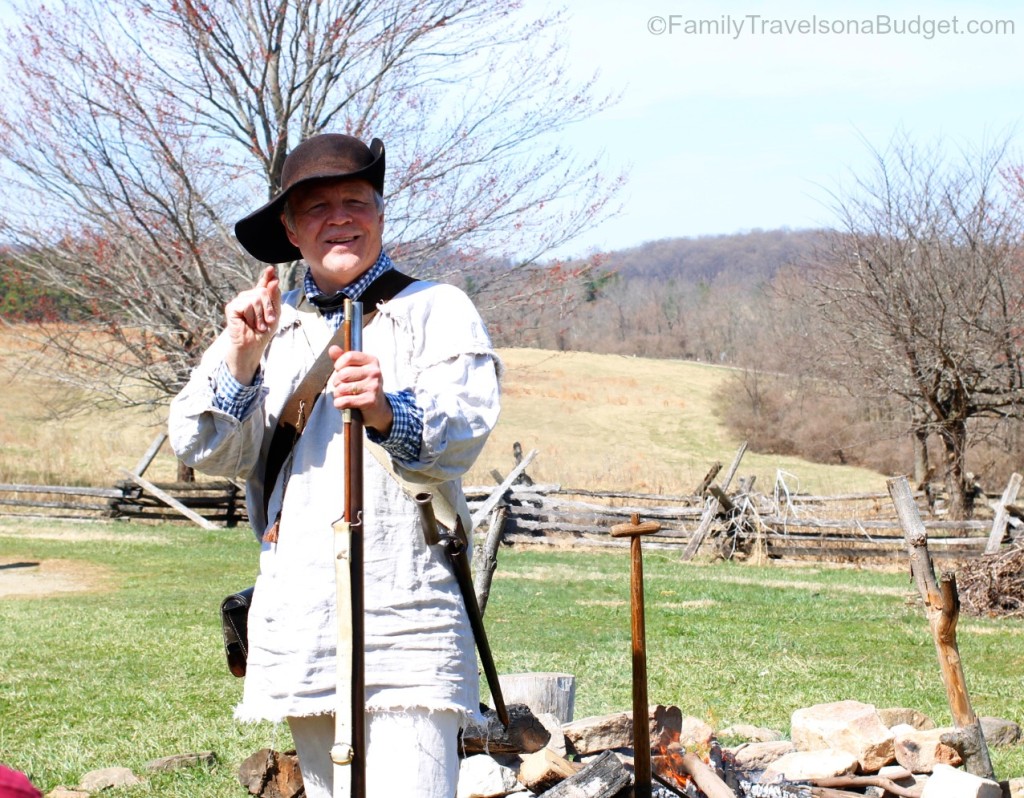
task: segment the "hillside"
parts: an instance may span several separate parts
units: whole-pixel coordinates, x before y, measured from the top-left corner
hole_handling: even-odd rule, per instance
[[[507,472],[511,467],[513,441],[541,453],[530,470],[536,480],[595,489],[629,488],[651,492],[684,493],[692,490],[715,459],[728,466],[740,441],[730,438],[714,414],[714,389],[729,372],[723,368],[680,361],[522,349],[500,350],[505,364],[502,419],[467,482],[474,484],[492,484],[491,469]],[[25,351],[10,330],[0,331],[0,372],[5,400],[0,407],[0,481],[105,485],[120,479],[119,468],[133,468],[164,423],[159,415],[119,410],[71,414],[80,398],[51,381],[18,369]],[[747,454],[740,475],[757,474],[757,486],[768,491],[779,468],[795,476],[794,489],[829,492],[883,488],[883,477],[865,470],[811,464],[797,459]],[[173,479],[175,460],[165,448],[147,473],[152,479]]]
[[[692,492],[715,460],[728,467],[740,442],[729,435],[715,414],[715,391],[731,370],[693,362],[529,349],[501,349],[505,367],[502,418],[469,480],[475,484],[490,484],[489,470],[509,471],[513,441],[520,441],[524,452],[536,448],[541,453],[529,471],[536,481],[559,483],[565,487],[597,489],[627,489],[675,494]],[[790,489],[826,493],[885,489],[883,475],[862,469],[814,464],[797,458],[746,453],[739,475],[756,475],[758,489],[769,492],[779,469],[786,473]]]

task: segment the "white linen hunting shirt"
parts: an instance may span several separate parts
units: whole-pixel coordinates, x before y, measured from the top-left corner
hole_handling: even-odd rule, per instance
[[[285,295],[280,326],[264,355],[262,393],[241,420],[214,407],[212,384],[226,348],[223,334],[210,349],[170,408],[169,429],[173,449],[184,462],[209,475],[246,478],[249,516],[261,545],[259,576],[249,617],[249,656],[242,703],[235,709],[238,719],[279,721],[287,717],[324,714],[335,711],[336,606],[332,525],[343,513],[344,462],[342,416],[326,395],[316,403],[306,428],[281,472],[288,480],[277,543],[261,542],[267,523],[262,506],[264,461],[279,411],[332,334],[296,291]],[[459,590],[443,552],[424,543],[414,502],[369,451],[364,459],[364,538],[366,706],[369,711],[416,707],[428,710],[455,710],[466,718],[478,715],[478,677],[473,638]],[[478,456],[499,415],[499,362],[478,313],[466,295],[452,286],[418,281],[382,306],[363,330],[363,349],[379,358],[387,391],[410,390],[423,414],[423,439],[417,462],[391,462],[402,478],[449,497],[461,494],[461,478]],[[281,506],[283,477],[272,489],[268,515],[273,519]]]

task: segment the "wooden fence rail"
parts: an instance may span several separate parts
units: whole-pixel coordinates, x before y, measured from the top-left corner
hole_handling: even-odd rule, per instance
[[[661,532],[645,539],[645,546],[683,551],[687,560],[699,548],[703,556],[732,557],[758,551],[771,557],[847,560],[893,560],[906,556],[899,522],[887,493],[851,493],[833,496],[803,495],[776,490],[769,496],[750,491],[753,480],[738,480],[742,488],[732,493],[710,480],[718,472],[713,468],[698,494],[678,496],[585,489],[565,489],[556,484],[535,484],[524,472],[535,451],[504,477],[494,472],[499,485],[470,487],[466,491],[477,532],[483,530],[501,514],[501,540],[510,544],[593,546],[627,546],[609,536],[610,527],[630,520],[634,514],[661,523]],[[110,488],[11,484],[0,484],[0,514],[31,517],[181,520],[184,514],[196,523],[229,527],[247,523],[244,485],[228,480],[152,484],[140,476],[158,447],[156,442],[136,469]],[[1022,542],[1020,511],[1011,504],[1017,493],[992,494],[1000,500],[981,504],[973,521],[950,521],[943,516],[940,491],[933,489],[914,492],[935,557],[971,557],[1006,542]],[[731,476],[743,452],[742,446],[730,471]]]

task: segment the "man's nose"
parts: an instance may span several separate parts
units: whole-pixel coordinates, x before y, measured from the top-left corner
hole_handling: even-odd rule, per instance
[[[332,203],[329,215],[329,221],[333,223],[344,223],[351,220],[352,216],[350,209],[343,203]]]

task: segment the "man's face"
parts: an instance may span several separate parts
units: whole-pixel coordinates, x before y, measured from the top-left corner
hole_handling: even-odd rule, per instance
[[[375,263],[382,250],[383,214],[376,209],[373,186],[367,181],[342,179],[305,184],[296,187],[289,196],[292,221],[282,218],[289,239],[300,251],[321,291],[330,294],[353,282]]]

